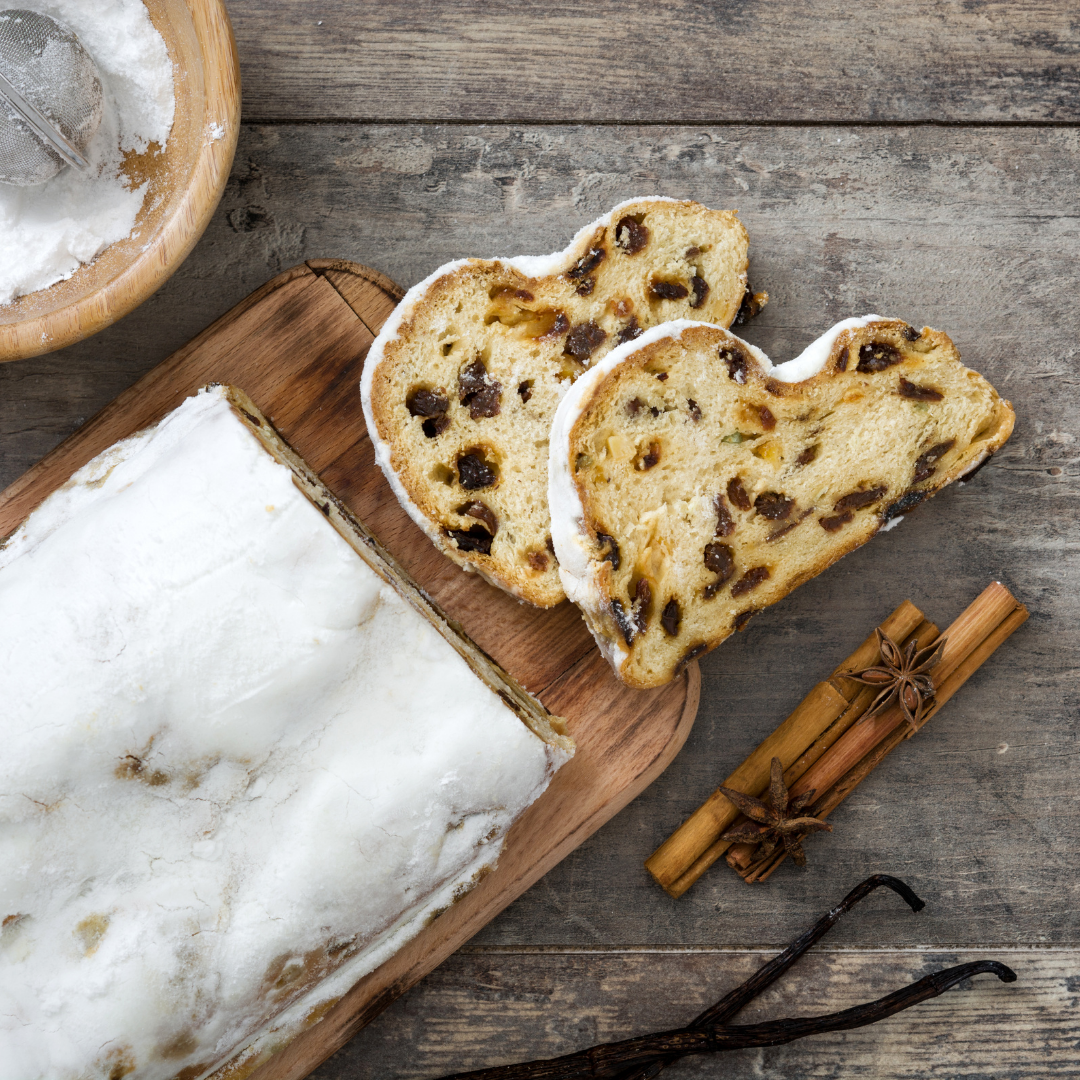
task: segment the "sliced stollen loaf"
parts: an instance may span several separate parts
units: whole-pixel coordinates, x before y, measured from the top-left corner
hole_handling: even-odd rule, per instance
[[[953,480],[970,475],[1009,437],[1015,413],[984,378],[963,366],[953,342],[942,332],[872,315],[839,323],[789,363],[774,367],[762,352],[722,329],[684,321],[658,327],[615,352],[571,387],[557,411],[551,435],[550,490],[553,538],[565,591],[581,607],[596,641],[624,682],[644,689],[670,681],[689,660],[716,646],[760,609],[775,602]]]
[[[696,203],[653,198],[625,202],[580,231],[566,250],[546,257],[462,261],[446,264],[408,292],[381,331],[366,360],[361,386],[366,420],[380,466],[406,511],[447,556],[523,600],[546,608],[564,597],[552,548],[546,496],[548,435],[555,409],[570,383],[615,347],[640,335],[645,328],[685,315],[728,327],[746,298],[747,233],[733,213],[712,211]]]

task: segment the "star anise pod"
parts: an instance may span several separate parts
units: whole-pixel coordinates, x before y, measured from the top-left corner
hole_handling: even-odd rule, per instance
[[[906,721],[913,732],[918,730],[919,722],[928,706],[934,699],[935,691],[929,671],[940,661],[946,638],[939,638],[921,651],[913,638],[903,650],[879,627],[876,631],[883,664],[843,676],[880,690],[871,706],[861,719],[860,723],[880,714],[898,699]]]
[[[783,778],[783,767],[780,759],[773,757],[771,764],[771,775],[768,803],[723,786],[718,789],[751,821],[725,832],[720,838],[725,841],[759,843],[758,858],[767,858],[781,842],[798,866],[805,866],[806,858],[801,843],[802,836],[812,831],[832,831],[832,826],[812,816],[799,816],[815,795],[813,788],[791,800]]]

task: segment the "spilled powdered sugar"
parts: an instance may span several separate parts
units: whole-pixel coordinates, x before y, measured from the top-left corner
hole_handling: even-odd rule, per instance
[[[22,188],[0,183],[0,305],[67,278],[111,244],[131,234],[146,194],[146,184],[132,189],[120,172],[125,152],[145,153],[154,143],[163,149],[172,127],[175,105],[172,65],[163,39],[154,26],[142,0],[35,0],[34,8],[73,30],[96,64],[103,88],[104,106],[101,126],[86,152],[92,168],[85,175],[69,167],[43,185]]]

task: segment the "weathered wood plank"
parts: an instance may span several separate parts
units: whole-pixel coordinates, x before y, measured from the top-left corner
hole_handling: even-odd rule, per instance
[[[483,931],[481,943],[755,943],[784,940],[830,904],[838,891],[877,869],[905,875],[935,903],[919,920],[878,920],[873,911],[838,931],[842,943],[1076,942],[1080,937],[1080,886],[1074,864],[1080,833],[1075,659],[1080,645],[1080,413],[1075,409],[1079,329],[1074,270],[1080,259],[1074,180],[1080,133],[1070,130],[892,128],[499,128],[299,125],[245,128],[226,199],[203,240],[176,276],[148,304],[98,337],[56,355],[0,366],[0,484],[8,483],[90,414],[269,276],[306,257],[348,257],[375,266],[405,286],[460,255],[550,251],[618,199],[653,191],[740,209],[750,231],[752,278],[773,300],[745,336],[782,360],[837,318],[874,309],[952,333],[966,359],[1014,401],[1019,419],[1012,441],[972,485],[952,489],[767,612],[703,661],[702,709],[687,747],[657,783]],[[905,745],[835,814],[835,834],[811,839],[809,868],[785,867],[762,887],[747,887],[718,865],[677,904],[653,885],[640,863],[740,759],[905,595],[945,626],[992,577],[1000,577],[1032,609],[1032,618],[917,739]]]
[[[509,6],[474,1],[366,4],[329,0],[314,6],[301,0],[235,0],[229,4],[241,55],[245,117],[260,120],[440,120],[581,123],[644,122],[722,123],[760,121],[951,121],[1076,120],[1080,115],[1080,44],[1074,10],[1062,0],[1036,0],[1021,5],[943,0],[914,4],[815,2],[652,0],[587,5],[524,0]]]
[[[672,1079],[722,1076],[731,1080],[778,1080],[845,1077],[896,1080],[967,1077],[1012,1080],[1080,1077],[1078,994],[1080,990],[1080,951],[985,949],[976,951],[823,951],[811,954],[735,1019],[738,1024],[836,1011],[879,997],[944,967],[977,959],[998,958],[1018,972],[1018,982],[1007,986],[984,974],[933,1000],[869,1028],[812,1037],[787,1046],[684,1059],[663,1074]],[[314,1073],[311,1080],[405,1080],[572,1052],[593,1044],[683,1025],[771,957],[768,953],[738,950],[621,950],[567,953],[506,951],[474,952],[465,947]]]

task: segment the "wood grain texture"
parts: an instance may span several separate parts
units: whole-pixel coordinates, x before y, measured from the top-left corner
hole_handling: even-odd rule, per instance
[[[402,291],[380,274],[340,261],[296,267],[275,278],[148,374],[0,495],[0,536],[6,536],[38,504],[95,454],[160,418],[203,385],[217,381],[240,386],[328,486],[379,539],[446,614],[555,714],[563,717],[578,747],[572,760],[557,773],[545,793],[514,822],[495,870],[451,909],[427,925],[407,946],[363,979],[331,1011],[257,1071],[258,1080],[297,1080],[454,950],[656,778],[681,747],[697,713],[700,679],[696,664],[670,685],[644,694],[621,685],[592,645],[581,621],[562,611],[541,611],[518,604],[476,576],[445,571],[447,561],[408,520],[377,467],[361,412],[358,384],[368,347]]]
[[[674,1080],[723,1076],[727,1080],[806,1080],[842,1077],[905,1080],[964,1077],[1003,1080],[1044,1080],[1080,1077],[1078,997],[1080,993],[1080,952],[1072,949],[998,949],[968,950],[814,951],[737,1017],[736,1024],[836,1011],[879,997],[942,968],[973,960],[997,958],[1017,971],[1018,982],[1008,986],[982,975],[931,1001],[869,1028],[812,1037],[786,1046],[683,1059],[662,1074]],[[557,952],[517,950],[471,951],[467,946],[387,1011],[380,1020],[312,1074],[312,1080],[410,1080],[571,1052],[599,1042],[681,1026],[772,957],[766,950],[657,949]],[[897,919],[916,918],[883,900],[875,903]]]
[[[933,903],[919,920],[878,920],[873,910],[836,930],[842,944],[978,945],[985,942],[1070,944],[1080,941],[1080,888],[1073,855],[1080,846],[1076,665],[1080,642],[1080,414],[1075,408],[1080,335],[1075,279],[1080,253],[1075,180],[1080,134],[1072,129],[657,127],[639,128],[287,125],[245,128],[223,203],[194,254],[158,294],[121,323],[57,355],[0,366],[0,482],[10,482],[77,425],[268,277],[305,258],[341,257],[365,261],[407,286],[454,256],[555,251],[582,225],[625,197],[656,192],[739,209],[751,236],[751,276],[773,299],[744,335],[779,360],[793,355],[836,319],[875,310],[947,330],[968,362],[1012,400],[1019,418],[1012,440],[971,485],[951,488],[767,612],[702,661],[703,707],[685,749],[659,781],[486,927],[477,941],[486,945],[639,943],[752,945],[786,940],[834,901],[837,880],[847,884],[877,870],[902,874]],[[650,880],[641,862],[864,636],[904,596],[944,626],[995,576],[1029,606],[1033,616],[919,736],[896,751],[834,815],[835,833],[809,840],[807,870],[785,866],[756,891],[717,865],[680,902],[671,901]]]
[[[331,0],[313,6],[303,0],[233,0],[230,6],[244,60],[244,113],[250,120],[448,120],[561,123],[811,121],[1075,121],[1080,115],[1080,57],[1075,10],[1065,3],[1042,0],[1021,4],[951,0],[853,5],[827,0],[776,3],[769,0],[640,0],[586,5],[528,0],[505,6],[474,0],[378,4]]]
[[[116,321],[143,302],[171,275],[190,252],[213,215],[226,184],[239,131],[240,109],[239,63],[232,30],[223,0],[146,0],[150,15],[168,50],[177,77],[174,81],[176,109],[172,131],[162,154],[128,153],[121,170],[132,185],[149,185],[132,235],[115,243],[66,279],[0,307],[0,362],[38,355],[86,338]]]
[[[64,352],[0,367],[0,485],[11,481],[97,410],[269,277],[304,259],[356,258],[409,285],[452,257],[556,250],[582,225],[622,198],[655,192],[740,209],[751,234],[751,272],[773,301],[745,336],[783,360],[836,319],[873,309],[941,327],[1017,407],[1018,428],[1005,449],[969,488],[954,488],[757,619],[704,661],[702,711],[684,753],[645,793],[493,921],[464,955],[459,953],[315,1073],[321,1080],[436,1075],[683,1021],[759,964],[761,955],[715,948],[789,941],[852,883],[877,869],[904,874],[932,903],[916,918],[875,900],[837,929],[831,942],[872,945],[1080,942],[1077,662],[1080,639],[1080,421],[1074,405],[1078,382],[1076,163],[1080,142],[1076,128],[896,126],[910,123],[1075,124],[1080,43],[1075,10],[1063,1],[923,0],[904,5],[841,4],[833,0],[578,4],[383,3],[230,0],[244,80],[246,126],[223,202],[193,255],[155,296],[117,325]],[[677,903],[651,883],[640,861],[904,595],[944,626],[992,576],[1003,577],[1034,616],[919,738],[901,747],[834,816],[835,835],[811,840],[809,868],[786,867],[761,887],[747,887],[719,865]],[[1021,976],[1013,988],[986,979],[877,1027],[763,1053],[681,1063],[670,1076],[1036,1078],[1080,1075],[1076,1022],[1080,965],[1075,949],[1001,953]],[[777,1013],[838,1007],[972,954],[889,950],[818,954],[785,979]],[[351,464],[342,457],[333,482],[345,483]],[[395,122],[446,118],[447,126]],[[569,955],[541,951],[561,941]]]

